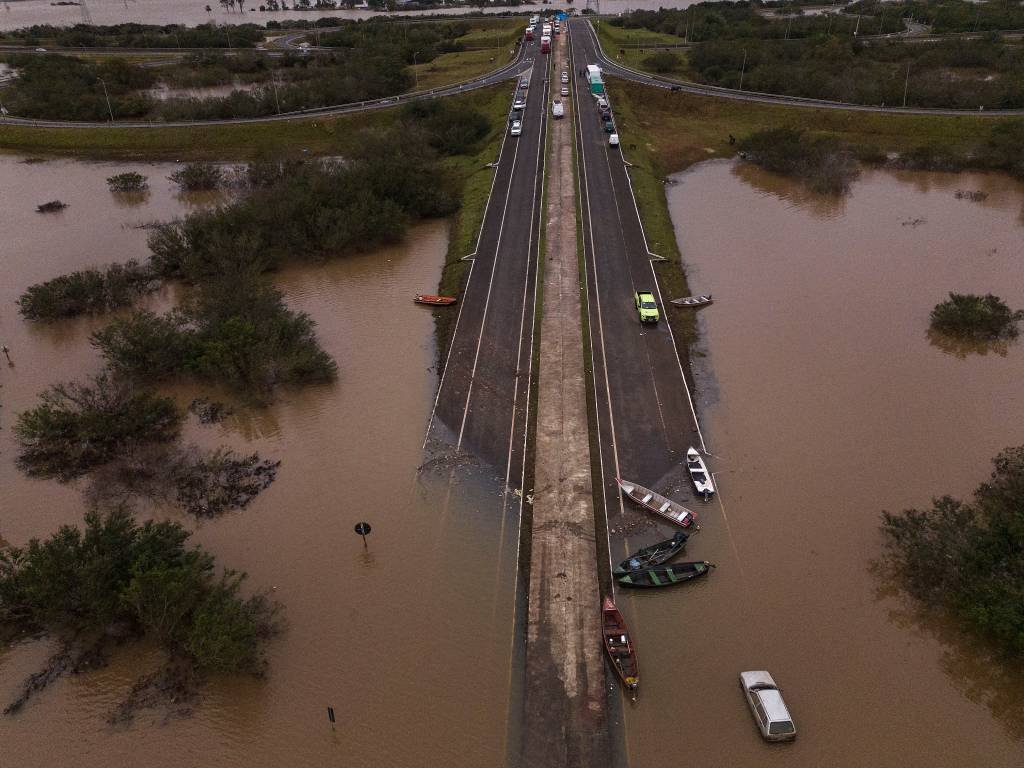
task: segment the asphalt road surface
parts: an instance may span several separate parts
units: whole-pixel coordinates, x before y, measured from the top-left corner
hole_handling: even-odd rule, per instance
[[[610,146],[586,78],[580,74],[588,64],[599,62],[595,40],[586,21],[574,20],[570,22],[572,59],[572,90],[576,105],[576,129],[591,348],[593,362],[600,472],[593,485],[603,487],[603,506],[611,528],[645,514],[630,504],[625,507],[615,477],[631,480],[685,502],[690,488],[683,461],[688,447],[704,448],[670,327],[664,320],[667,297],[661,296],[620,148]],[[641,327],[632,297],[636,290],[649,290],[655,294],[663,319],[660,323]],[[613,536],[611,546],[613,559],[619,555],[624,545]],[[628,134],[621,138],[628,146]]]
[[[521,136],[512,136],[506,131],[492,188],[467,283],[462,294],[455,332],[447,357],[425,443],[430,450],[454,450],[474,456],[490,465],[512,490],[522,488],[532,362],[537,270],[548,102],[547,57],[540,54],[538,42],[528,43],[525,58],[532,59],[532,68],[521,76],[530,81],[527,89],[515,87],[516,97],[527,98]],[[509,107],[515,97],[509,88]]]

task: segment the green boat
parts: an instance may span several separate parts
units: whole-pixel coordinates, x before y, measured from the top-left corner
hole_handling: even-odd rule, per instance
[[[714,566],[706,561],[699,562],[687,562],[671,564],[665,564],[633,572],[618,578],[618,582],[621,586],[642,588],[670,586],[692,580],[706,575]]]

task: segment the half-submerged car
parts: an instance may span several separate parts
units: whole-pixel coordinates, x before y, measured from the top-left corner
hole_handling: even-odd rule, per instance
[[[755,720],[764,738],[769,741],[787,741],[796,738],[796,729],[779,689],[771,675],[766,671],[747,671],[740,673],[740,683]]]
[[[522,132],[522,122],[517,120],[512,122],[510,132],[511,136],[520,136]]]
[[[641,323],[656,323],[660,320],[660,315],[656,301],[652,293],[648,291],[639,291],[634,294],[635,300],[635,304]]]

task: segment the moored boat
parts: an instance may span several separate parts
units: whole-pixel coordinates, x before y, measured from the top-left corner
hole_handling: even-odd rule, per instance
[[[413,300],[417,303],[438,306],[446,306],[454,304],[457,302],[457,298],[453,297],[421,294],[417,294]]]
[[[624,560],[613,570],[613,574],[617,576],[659,565],[668,561],[682,550],[690,536],[685,532],[679,531],[670,539],[656,543],[638,550],[630,557]]]
[[[617,674],[627,689],[631,691],[636,691],[639,683],[639,672],[637,656],[624,620],[621,614],[615,605],[611,596],[605,596],[602,604],[603,628],[603,640],[606,652]]]
[[[691,527],[696,517],[695,513],[680,504],[635,483],[617,478],[617,482],[624,493],[631,499],[653,513],[671,522],[684,528]]]
[[[710,294],[702,295],[687,297],[671,300],[671,303],[677,306],[684,307],[695,308],[711,304],[713,301],[711,293]]]
[[[700,561],[661,565],[629,573],[623,576],[618,577],[619,584],[630,587],[664,587],[682,583],[706,575],[713,566],[706,561]]]
[[[702,497],[704,501],[709,501],[715,492],[714,485],[711,476],[703,459],[698,451],[694,447],[690,447],[687,452],[687,456],[686,465],[697,494]]]

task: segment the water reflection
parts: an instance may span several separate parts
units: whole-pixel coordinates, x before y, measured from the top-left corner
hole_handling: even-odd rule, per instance
[[[944,353],[962,360],[972,355],[985,356],[991,354],[1001,357],[1006,357],[1011,347],[1017,339],[978,340],[958,338],[941,333],[930,328],[926,332],[926,336],[930,344]]]
[[[746,162],[722,161],[732,164],[732,172],[736,177],[763,194],[786,201],[792,207],[809,213],[817,218],[832,219],[844,215],[846,197],[841,195],[829,195],[815,192],[806,185]]]
[[[111,194],[118,206],[124,208],[132,208],[145,205],[150,199],[150,192],[147,188],[143,190],[123,191],[112,191]]]

